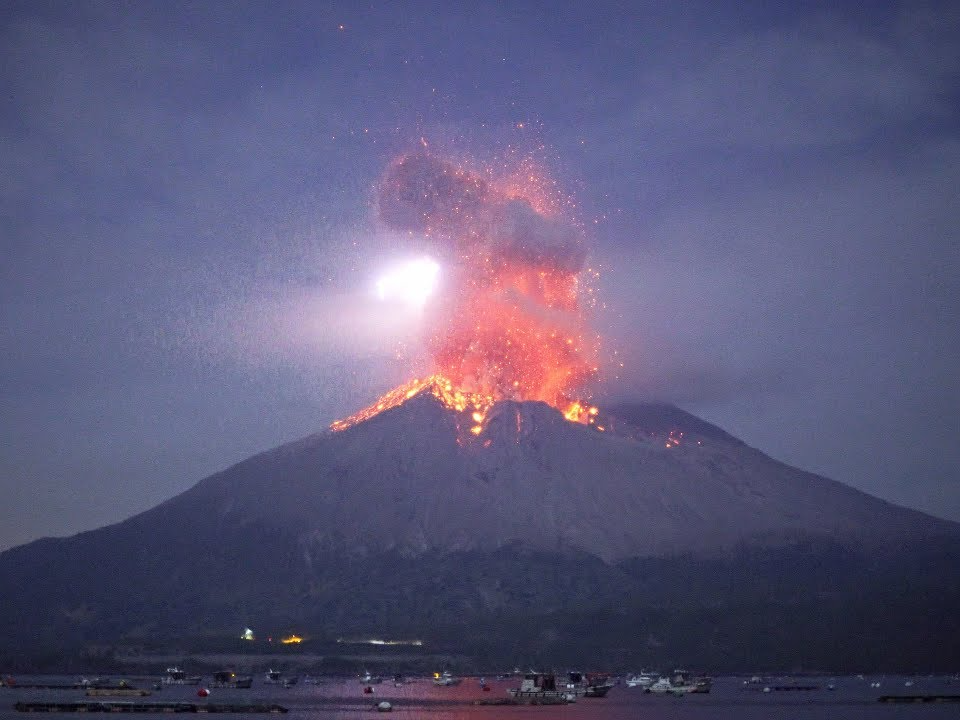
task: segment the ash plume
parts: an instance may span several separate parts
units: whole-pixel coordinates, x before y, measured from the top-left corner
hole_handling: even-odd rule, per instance
[[[388,167],[378,191],[379,219],[390,229],[420,233],[448,263],[442,294],[430,310],[429,346],[437,370],[464,389],[498,398],[543,400],[557,407],[566,406],[596,370],[594,359],[596,340],[587,338],[583,309],[582,273],[586,257],[582,230],[559,213],[556,188],[532,168],[506,180],[470,170],[427,152],[403,156]]]
[[[391,229],[420,232],[439,240],[452,241],[460,254],[484,251],[494,260],[553,268],[573,273],[583,270],[586,254],[581,231],[573,225],[551,217],[535,209],[532,198],[497,188],[493,183],[475,173],[427,153],[406,155],[390,166],[380,187],[378,202],[380,219]]]

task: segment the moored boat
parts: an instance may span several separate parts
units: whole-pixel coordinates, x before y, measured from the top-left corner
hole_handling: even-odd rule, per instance
[[[524,675],[520,688],[512,688],[507,691],[514,699],[531,704],[563,704],[576,701],[576,693],[564,687],[558,685],[554,673],[540,673],[532,672]]]
[[[288,688],[296,685],[298,677],[294,676],[285,676],[279,671],[270,669],[265,673],[264,680],[265,684],[279,685]]]
[[[176,666],[166,668],[166,674],[162,682],[169,685],[197,685],[202,681],[202,676],[187,676],[184,670]]]
[[[452,675],[449,671],[445,671],[442,673],[434,673],[433,684],[439,686],[451,686],[458,685],[461,681],[461,679]]]
[[[641,671],[640,673],[636,673],[628,676],[625,681],[625,685],[629,688],[637,688],[637,687],[645,689],[651,686],[659,678],[659,674],[647,671]]]
[[[380,676],[373,676],[369,671],[365,671],[365,672],[360,678],[360,682],[365,685],[377,684],[381,683],[383,678]]]
[[[214,672],[212,686],[219,688],[228,688],[247,689],[251,687],[253,679],[252,676],[237,676],[234,672],[227,670]]]
[[[692,677],[686,670],[675,670],[671,677],[663,676],[648,687],[645,692],[657,694],[671,694],[679,696],[692,693],[709,693],[712,685],[712,679],[707,676]]]
[[[603,673],[593,673],[569,672],[566,684],[566,689],[576,697],[595,697],[593,698],[605,697],[614,684],[611,680],[609,674]]]

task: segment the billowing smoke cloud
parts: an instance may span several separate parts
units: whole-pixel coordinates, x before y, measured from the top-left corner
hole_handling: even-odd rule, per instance
[[[379,210],[381,220],[393,229],[421,232],[439,240],[452,241],[461,257],[483,252],[493,261],[515,262],[573,272],[583,270],[586,255],[581,231],[571,224],[556,220],[535,209],[532,198],[497,188],[490,180],[427,153],[407,155],[390,166],[380,187]]]
[[[493,249],[498,256],[531,265],[543,265],[574,273],[583,269],[586,256],[580,232],[570,225],[555,221],[538,214],[525,199],[512,199],[491,209],[490,238]]]

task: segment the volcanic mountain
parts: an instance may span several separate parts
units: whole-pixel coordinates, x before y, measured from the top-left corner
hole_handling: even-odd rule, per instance
[[[364,631],[415,634],[453,652],[504,662],[587,658],[612,662],[658,660],[734,666],[738,663],[827,665],[848,660],[883,667],[928,659],[935,664],[958,660],[960,643],[931,657],[923,645],[930,635],[959,637],[958,525],[887,503],[836,482],[781,464],[707,423],[670,406],[635,404],[610,408],[591,425],[569,422],[557,410],[540,402],[499,402],[478,425],[427,388],[402,403],[339,431],[325,431],[250,458],[201,481],[190,490],[127,521],[66,539],[41,540],[0,554],[0,626],[9,654],[48,650],[67,653],[94,644],[143,643],[145,638],[176,640],[204,633],[234,638],[244,626],[306,629],[319,638]],[[878,627],[900,612],[897,632],[884,637]],[[918,607],[904,607],[912,590],[920,592]],[[796,623],[786,640],[780,622]]]
[[[166,515],[201,518],[219,525],[272,524],[295,530],[304,547],[353,554],[397,551],[407,555],[465,550],[491,550],[511,544],[547,551],[576,549],[612,562],[624,558],[727,547],[749,538],[783,542],[800,534],[883,542],[946,532],[955,526],[887,503],[843,485],[778,463],[709,425],[677,412],[674,423],[651,425],[643,407],[621,407],[601,430],[565,420],[558,411],[540,402],[502,402],[487,416],[480,436],[465,435],[467,421],[426,390],[403,403],[341,432],[319,434],[255,457],[207,479],[174,500],[130,522],[145,527]]]

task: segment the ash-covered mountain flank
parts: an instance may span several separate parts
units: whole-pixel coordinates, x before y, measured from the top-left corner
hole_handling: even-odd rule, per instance
[[[460,550],[490,550],[512,544],[540,550],[576,549],[612,561],[630,557],[725,548],[744,540],[785,541],[806,534],[856,540],[892,540],[951,531],[952,524],[886,503],[846,486],[778,463],[704,422],[670,407],[642,406],[619,408],[622,418],[603,419],[604,430],[566,421],[558,411],[540,402],[501,402],[490,412],[478,437],[465,432],[464,418],[426,391],[400,405],[339,433],[323,433],[255,457],[207,479],[163,507],[161,512],[204,516],[222,525],[277,524],[296,530],[305,546],[356,554],[396,550],[409,555]],[[149,512],[134,522],[149,523]]]
[[[957,524],[895,506],[833,481],[780,464],[709,424],[669,406],[630,405],[599,414],[593,426],[570,422],[546,404],[501,402],[485,415],[481,427],[427,391],[340,432],[326,431],[251,458],[212,476],[160,506],[115,525],[69,538],[38,541],[0,554],[0,631],[7,660],[42,652],[71,653],[85,648],[163,642],[183,644],[188,637],[236,638],[243,627],[306,632],[313,638],[334,638],[346,633],[396,633],[423,638],[426,646],[488,662],[691,664],[731,669],[761,666],[900,669],[924,661],[930,668],[960,661],[960,545]]]

